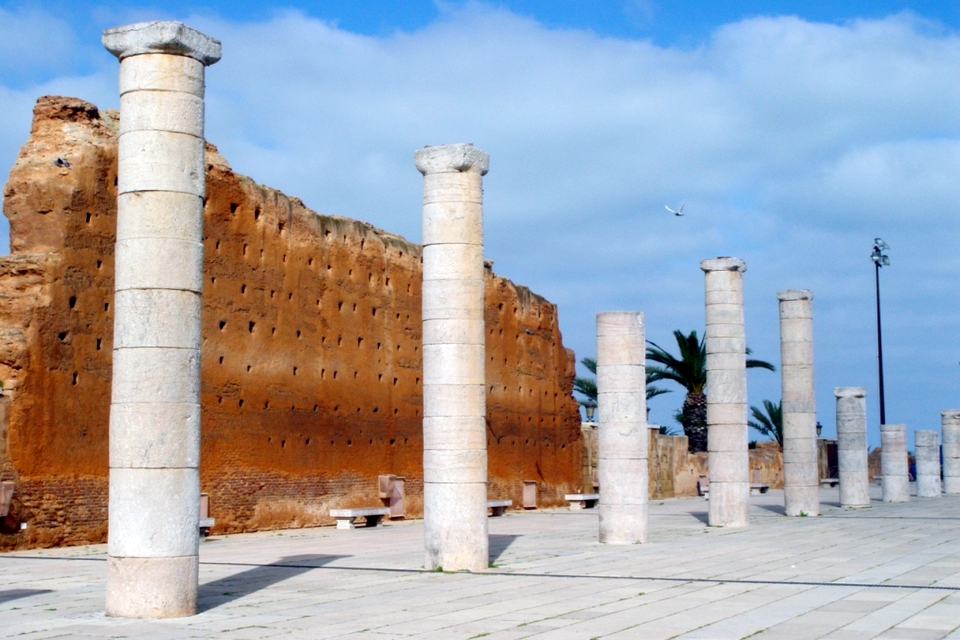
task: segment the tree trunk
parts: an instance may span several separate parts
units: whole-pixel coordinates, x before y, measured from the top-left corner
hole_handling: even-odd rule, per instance
[[[702,393],[694,393],[690,392],[685,398],[682,409],[682,423],[685,434],[688,438],[689,450],[694,453],[708,450],[706,415],[706,395]]]

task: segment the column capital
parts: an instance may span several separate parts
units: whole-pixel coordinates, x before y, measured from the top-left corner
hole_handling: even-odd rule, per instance
[[[782,302],[786,301],[813,300],[813,293],[809,290],[785,290],[783,291],[777,292],[777,299]]]
[[[866,388],[862,387],[837,387],[833,389],[835,397],[839,398],[850,397],[861,398],[866,396],[867,392]]]
[[[706,259],[701,261],[700,267],[704,272],[721,271],[737,271],[741,273],[745,272],[747,269],[746,263],[741,259],[733,257],[718,257],[713,259]]]
[[[210,37],[180,22],[172,21],[152,21],[139,23],[108,29],[103,32],[102,41],[105,48],[121,60],[131,56],[143,54],[167,54],[189,57],[197,60],[206,66],[211,65],[221,59],[221,45],[220,41]]]
[[[483,176],[488,172],[489,164],[489,155],[469,143],[434,146],[427,146],[415,152],[415,161],[417,169],[424,175],[439,173],[458,173],[473,172]]]
[[[942,410],[941,413],[942,419],[950,420],[955,421],[960,421],[960,410],[954,409],[948,409],[946,410]]]

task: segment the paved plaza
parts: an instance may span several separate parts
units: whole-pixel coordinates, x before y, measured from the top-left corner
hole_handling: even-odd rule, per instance
[[[103,637],[158,638],[490,638],[836,638],[960,638],[960,497],[915,499],[903,504],[880,504],[878,487],[872,486],[872,507],[853,510],[839,508],[837,489],[821,489],[822,517],[783,517],[782,491],[751,497],[751,527],[740,530],[707,528],[707,504],[702,498],[655,501],[650,504],[650,543],[642,545],[609,546],[597,544],[597,510],[512,513],[490,520],[491,569],[479,574],[423,571],[423,521],[394,522],[378,529],[337,530],[331,527],[212,537],[200,545],[200,612],[195,617],[149,621],[105,617],[106,545],[0,554],[0,636],[20,638]]]

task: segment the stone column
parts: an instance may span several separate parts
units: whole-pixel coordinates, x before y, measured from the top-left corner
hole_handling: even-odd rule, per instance
[[[915,430],[915,452],[917,487],[917,497],[941,497],[941,473],[939,435],[937,430]]]
[[[721,257],[702,261],[700,266],[705,273],[706,328],[705,337],[707,384],[708,465],[710,482],[709,526],[747,526],[749,522],[749,472],[746,371],[746,349],[743,314],[742,275],[747,265],[739,258]]]
[[[619,544],[645,543],[647,539],[648,505],[648,450],[649,436],[646,423],[646,387],[644,315],[639,312],[609,312],[597,314],[597,378],[599,425],[598,430],[598,475],[600,491],[599,537],[600,543]]]
[[[880,426],[881,434],[881,454],[882,498],[884,502],[904,502],[909,500],[909,470],[906,440],[906,424],[887,424]]]
[[[943,492],[947,494],[960,494],[960,410],[943,410],[941,413],[943,449]]]
[[[422,148],[415,153],[416,168],[424,175],[423,216],[423,286],[422,291],[423,343],[424,532],[427,569],[480,571],[488,568],[487,483],[482,192],[482,176],[488,172],[489,156],[469,143]]]
[[[783,433],[784,484],[785,511],[787,516],[819,515],[819,480],[813,357],[812,292],[805,290],[778,291],[781,341],[782,409]]]
[[[106,608],[108,615],[127,617],[171,617],[195,614],[197,601],[199,517],[200,373],[203,197],[205,192],[204,141],[204,68],[220,59],[221,43],[178,22],[146,22],[104,31],[103,45],[120,59],[120,120],[118,161],[114,347],[109,446],[110,452],[108,566]]]
[[[848,507],[870,506],[868,458],[866,428],[866,389],[862,387],[838,387],[833,390],[836,398],[836,424],[838,447],[839,489],[841,506]]]

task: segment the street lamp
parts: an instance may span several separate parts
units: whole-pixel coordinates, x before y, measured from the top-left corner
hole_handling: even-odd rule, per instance
[[[880,300],[879,277],[879,271],[881,267],[890,265],[890,261],[888,256],[884,252],[891,248],[880,238],[875,238],[871,258],[875,265],[876,308],[877,312],[877,339],[878,359],[880,424],[886,424],[885,415],[884,388],[882,350],[881,313]]]
[[[583,405],[585,409],[586,417],[587,422],[593,422],[597,406],[597,402],[591,398],[585,401]]]

